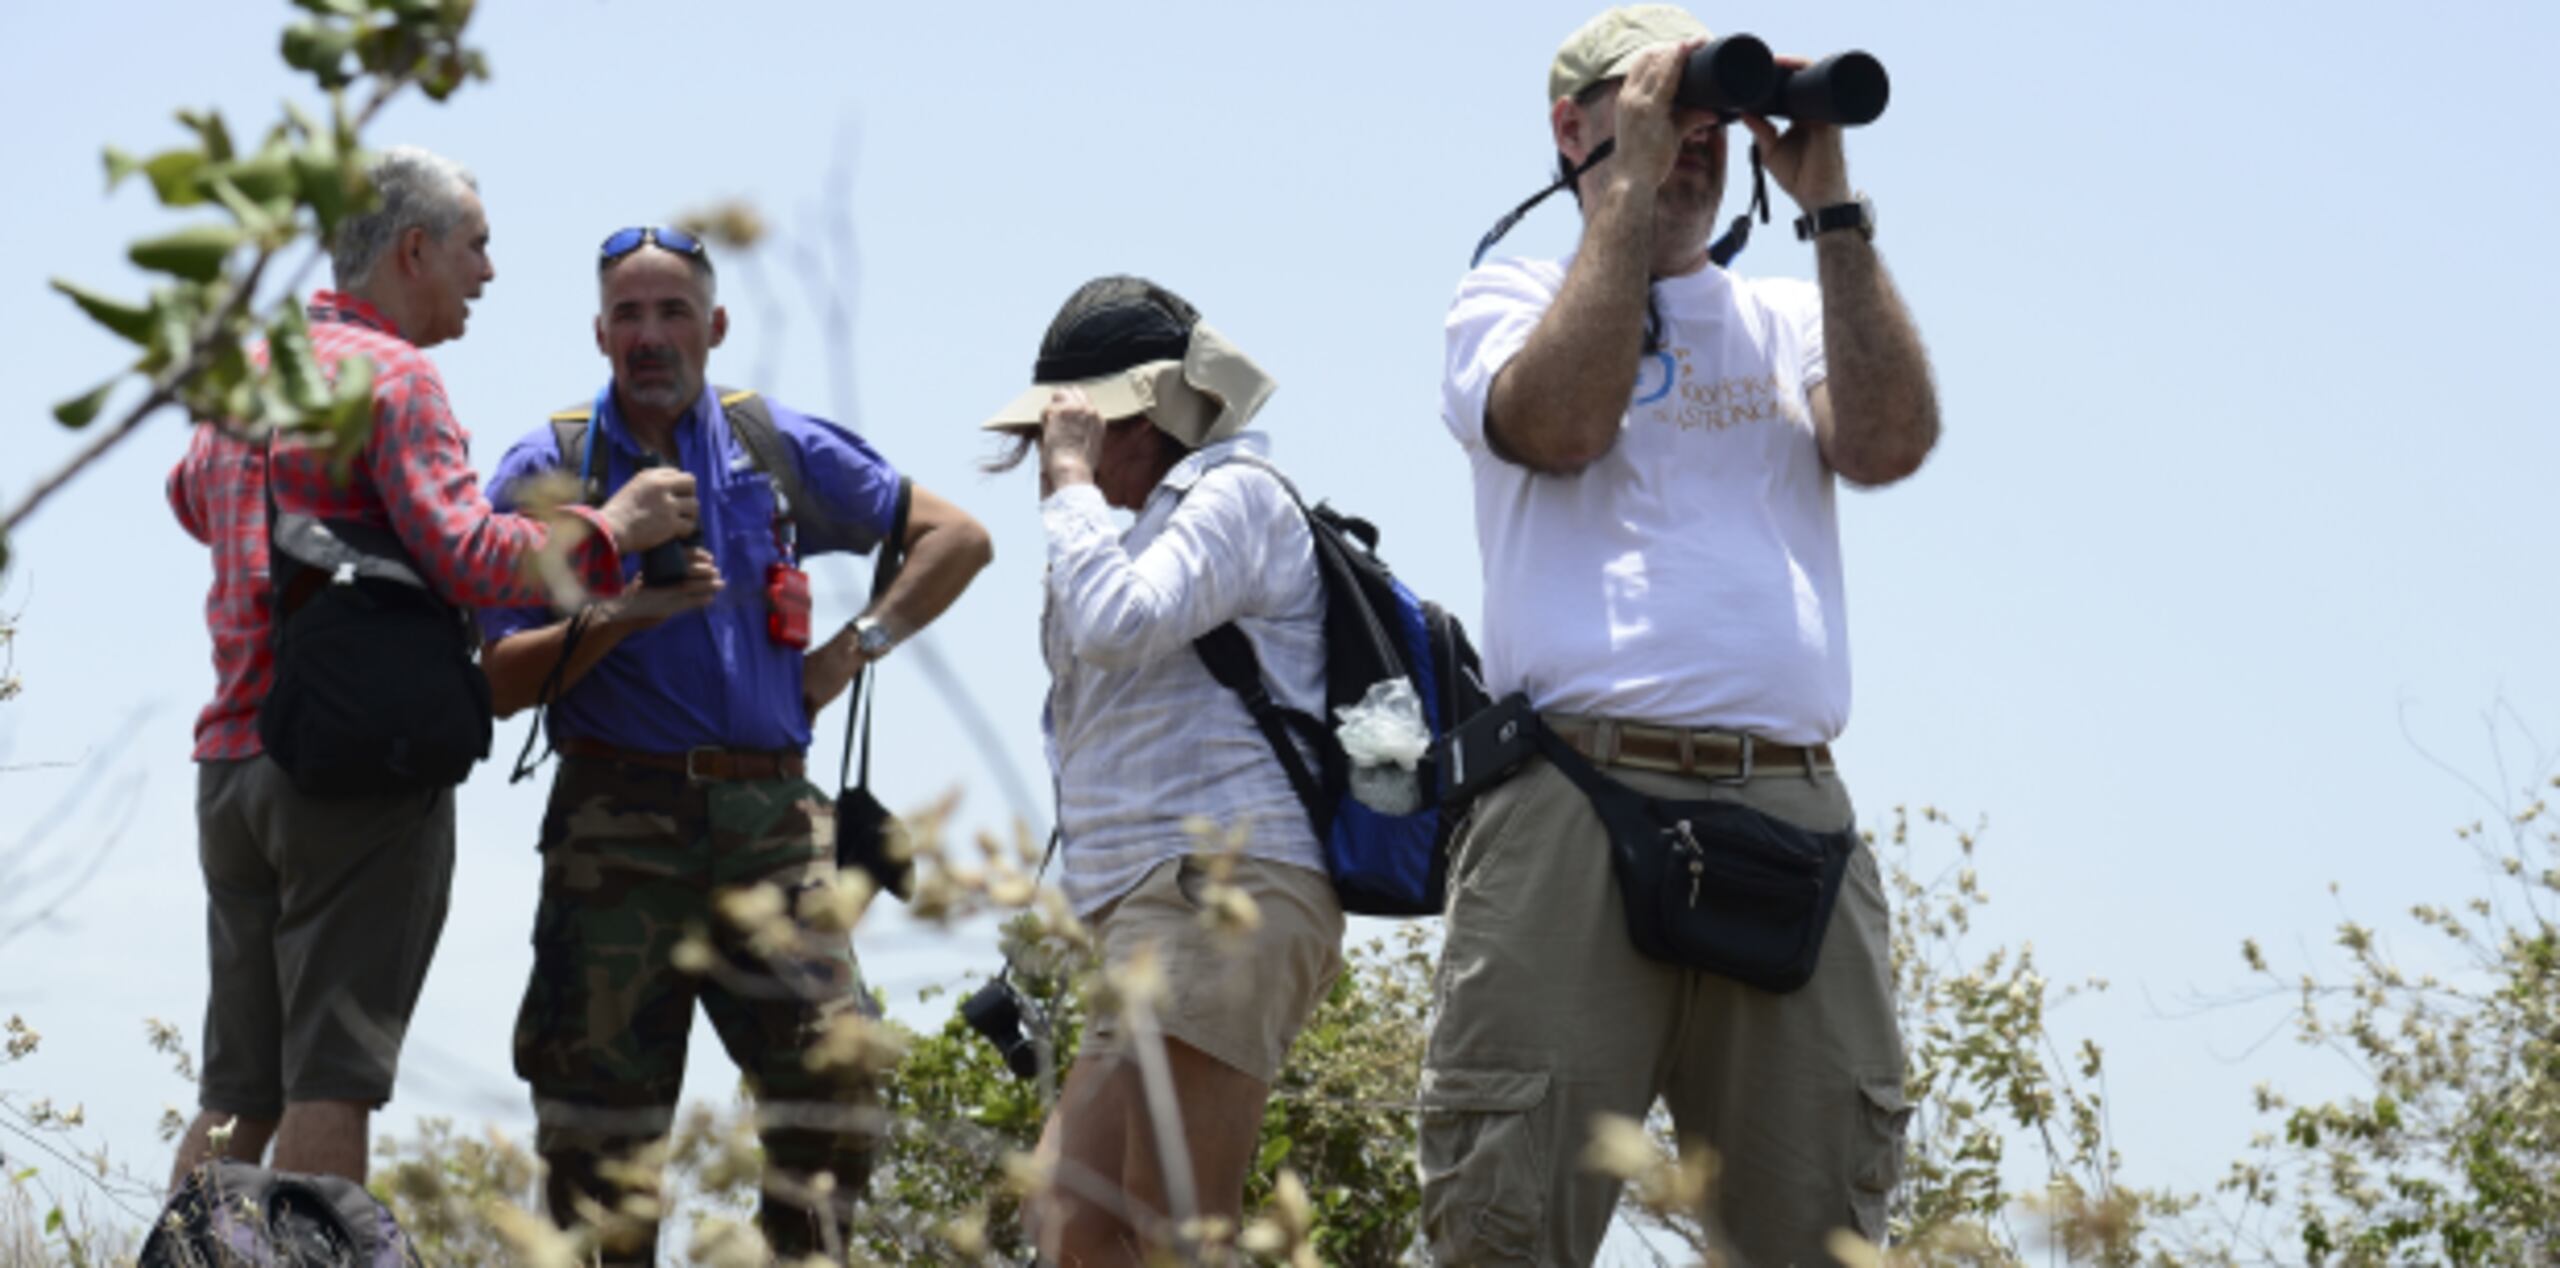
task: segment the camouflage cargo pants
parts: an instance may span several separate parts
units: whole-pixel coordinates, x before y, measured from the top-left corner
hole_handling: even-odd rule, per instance
[[[563,758],[543,823],[544,882],[534,933],[535,963],[516,1028],[515,1061],[534,1098],[551,1215],[563,1227],[623,1208],[622,1199],[655,1177],[615,1165],[664,1139],[673,1123],[697,998],[753,1092],[766,1160],[760,1224],[777,1252],[802,1256],[824,1249],[823,1220],[842,1234],[871,1166],[882,1127],[871,1077],[849,1066],[808,1059],[830,1024],[849,1013],[877,1016],[845,934],[798,919],[802,895],[831,885],[835,874],[832,806],[818,789],[802,780],[691,782],[682,774],[600,760]],[[608,1262],[654,1262],[656,1223],[643,1219],[608,1224]]]

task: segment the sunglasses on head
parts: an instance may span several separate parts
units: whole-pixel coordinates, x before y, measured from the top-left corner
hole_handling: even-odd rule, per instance
[[[650,226],[622,228],[606,238],[600,246],[599,265],[608,265],[651,243],[679,255],[707,257],[707,247],[701,240],[678,229]]]

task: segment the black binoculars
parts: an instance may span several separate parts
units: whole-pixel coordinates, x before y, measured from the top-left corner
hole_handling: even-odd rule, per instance
[[[1889,81],[1881,62],[1865,52],[1853,51],[1833,55],[1800,69],[1777,65],[1765,42],[1746,34],[1734,34],[1714,41],[1692,52],[1685,65],[1675,101],[1680,107],[1847,126],[1866,125],[1882,115],[1889,97]]]
[[[690,571],[690,550],[701,542],[698,533],[682,540],[671,540],[649,548],[642,555],[641,580],[645,586],[683,585]],[[638,460],[638,467],[644,470],[664,465],[655,453],[643,453]]]
[[[1004,977],[998,976],[970,996],[961,1006],[962,1019],[970,1028],[994,1046],[1012,1074],[1021,1080],[1038,1079],[1042,1063],[1039,1040],[1024,1027],[1026,1013],[1037,1019],[1037,1007],[1020,995]]]

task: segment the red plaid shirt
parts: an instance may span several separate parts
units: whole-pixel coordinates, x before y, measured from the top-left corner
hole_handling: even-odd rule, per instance
[[[321,290],[310,305],[311,338],[318,361],[333,378],[342,358],[364,355],[375,364],[373,431],[344,485],[333,483],[327,454],[292,440],[279,441],[273,460],[274,493],[279,510],[390,527],[436,592],[459,606],[515,606],[549,601],[526,562],[547,540],[546,528],[536,519],[494,512],[468,462],[468,434],[455,418],[436,369],[379,311],[353,297]],[[264,449],[200,422],[166,486],[170,503],[184,529],[211,548],[215,574],[205,607],[219,686],[196,725],[196,761],[245,759],[262,753],[255,719],[273,674],[266,492],[268,456]],[[621,563],[599,516],[586,507],[569,507],[596,528],[574,557],[587,587],[607,595],[619,590]]]

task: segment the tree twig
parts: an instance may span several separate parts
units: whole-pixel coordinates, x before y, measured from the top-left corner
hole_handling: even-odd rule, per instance
[[[179,393],[208,367],[210,347],[225,327],[250,304],[262,274],[277,252],[277,248],[262,248],[241,282],[223,306],[200,323],[187,356],[155,377],[150,393],[128,413],[76,453],[66,464],[42,479],[0,521],[0,537],[9,535],[53,494],[127,438],[162,407],[175,401]]]

